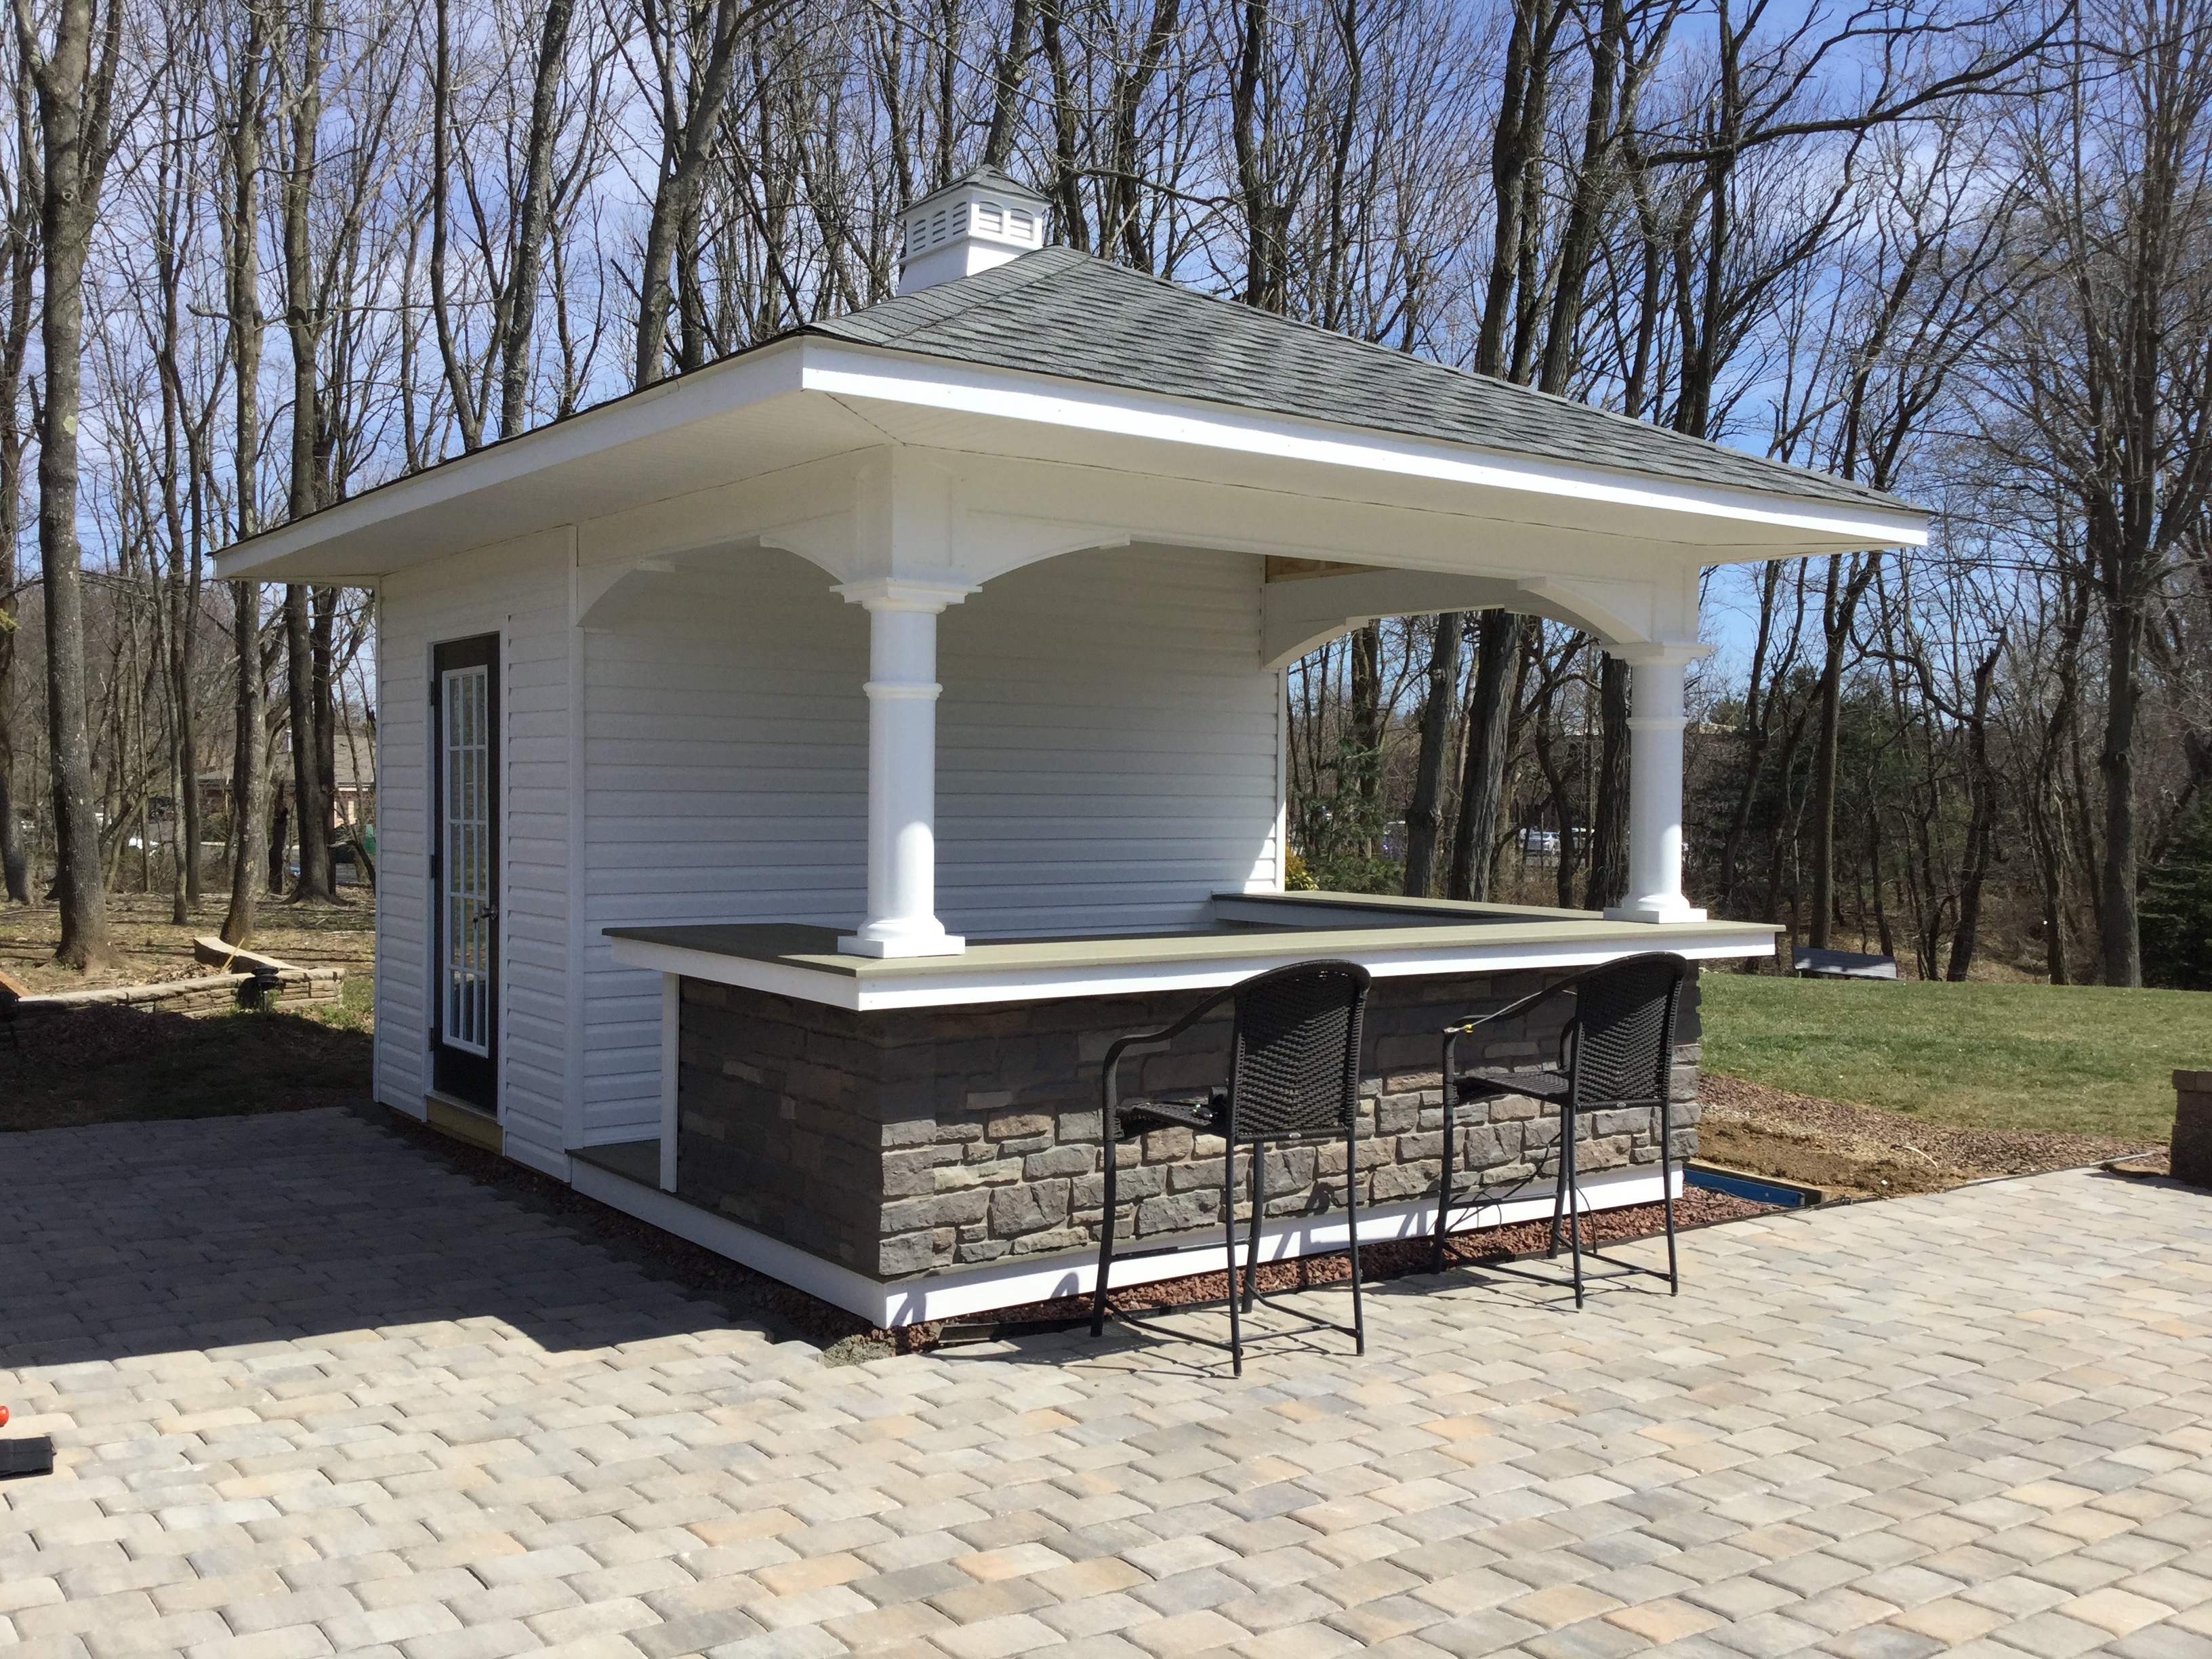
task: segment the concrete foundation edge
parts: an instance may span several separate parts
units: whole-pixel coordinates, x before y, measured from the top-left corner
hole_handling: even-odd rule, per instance
[[[571,1160],[569,1183],[583,1194],[887,1328],[986,1312],[1092,1291],[1096,1275],[1096,1255],[1061,1255],[935,1275],[927,1279],[884,1284],[606,1170]],[[1226,1251],[1218,1237],[1115,1259],[1114,1277],[1116,1287],[1222,1270]],[[1342,1212],[1316,1217],[1286,1218],[1262,1225],[1261,1259],[1273,1262],[1345,1249],[1350,1238]],[[1658,1201],[1662,1194],[1658,1170],[1647,1166],[1595,1174],[1582,1183],[1584,1198],[1593,1210]],[[1429,1237],[1437,1209],[1432,1201],[1413,1201],[1362,1211],[1358,1233],[1362,1244]],[[1550,1216],[1553,1199],[1547,1188],[1454,1215],[1449,1231],[1460,1232]],[[1682,1193],[1681,1170],[1674,1171],[1674,1193]]]

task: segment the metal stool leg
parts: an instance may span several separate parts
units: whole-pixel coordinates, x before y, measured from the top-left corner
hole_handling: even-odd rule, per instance
[[[1114,1134],[1117,1125],[1110,1122],[1101,1125],[1104,1131],[1103,1211],[1091,1333],[1095,1339],[1102,1334],[1106,1311],[1117,1200],[1118,1143]]]
[[[1555,1149],[1555,1205],[1550,1231],[1547,1260],[1555,1260],[1559,1249],[1562,1212],[1568,1202],[1572,1124],[1571,1106],[1563,1104],[1560,1112],[1559,1144]]]
[[[1671,1175],[1671,1101],[1663,1097],[1660,1104],[1661,1138],[1661,1164],[1668,1259],[1668,1274],[1671,1295],[1679,1295],[1680,1284],[1674,1196]]]
[[[1224,1262],[1233,1375],[1242,1376],[1240,1302],[1237,1255],[1237,1231],[1235,1213],[1234,1139],[1224,1137],[1224,1172],[1220,1201],[1225,1231]]]
[[[1349,1258],[1354,1316],[1355,1352],[1364,1356],[1365,1349],[1357,1202],[1357,1119],[1346,1136],[1346,1212],[1349,1239]]]
[[[1443,1080],[1443,1132],[1442,1175],[1434,1237],[1433,1271],[1441,1273],[1445,1267],[1447,1226],[1452,1194],[1455,1131],[1455,1097],[1456,1091],[1449,1075]]]
[[[1563,1116],[1563,1155],[1568,1205],[1568,1220],[1576,1307],[1579,1310],[1583,1306],[1584,1289],[1582,1260],[1582,1206],[1575,1146],[1577,1114],[1571,1099]]]
[[[1265,1203],[1265,1143],[1255,1141],[1250,1145],[1252,1207],[1248,1238],[1247,1256],[1243,1286],[1243,1306],[1244,1313],[1250,1313],[1254,1308],[1256,1283],[1257,1251],[1260,1242]]]

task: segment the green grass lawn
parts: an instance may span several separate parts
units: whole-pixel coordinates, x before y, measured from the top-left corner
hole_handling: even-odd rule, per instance
[[[1816,981],[1707,972],[1701,977],[1705,1065],[1710,1070],[1797,1093],[1863,1104],[1963,1127],[2056,1131],[2164,1141],[2171,1127],[2174,1102],[2170,1074],[2174,1068],[2212,1068],[2212,994],[2014,984]]]

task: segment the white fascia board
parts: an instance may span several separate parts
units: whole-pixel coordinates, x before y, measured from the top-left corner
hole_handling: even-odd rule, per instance
[[[802,373],[805,388],[849,399],[891,403],[1289,460],[1593,501],[1644,510],[1717,518],[1803,533],[1864,547],[1918,547],[1928,542],[1924,514],[1654,478],[1642,474],[1482,452],[1474,448],[1322,422],[1257,413],[1054,377],[917,357],[891,349],[808,341]]]
[[[1668,950],[1692,960],[1742,959],[1771,953],[1771,933],[1725,924],[1712,927],[1676,924],[1654,927],[1648,942],[1613,939],[1529,941],[1490,945],[1468,943],[1334,951],[1310,939],[1282,953],[1175,962],[994,970],[905,970],[890,975],[800,967],[787,961],[761,961],[617,937],[608,941],[615,961],[628,966],[743,988],[857,1012],[980,1006],[1079,996],[1116,996],[1164,991],[1206,991],[1225,988],[1257,974],[1327,956],[1355,961],[1378,978],[1589,968],[1650,950]]]
[[[1096,1279],[1096,1250],[1020,1258],[911,1279],[881,1281],[805,1251],[696,1205],[581,1160],[571,1159],[568,1180],[580,1193],[887,1328],[963,1316],[1092,1291]],[[1127,1240],[1113,1264],[1113,1285],[1121,1288],[1225,1269],[1227,1245],[1218,1232],[1158,1247]],[[1258,1255],[1262,1261],[1277,1262],[1346,1249],[1352,1233],[1342,1211],[1263,1222]],[[1638,1165],[1583,1176],[1580,1188],[1589,1208],[1600,1210],[1657,1202],[1665,1192],[1657,1169]],[[1434,1235],[1435,1201],[1415,1200],[1361,1208],[1358,1232],[1362,1244],[1424,1239]],[[1454,1208],[1446,1230],[1455,1234],[1551,1216],[1553,1198],[1541,1191]],[[1685,1185],[1679,1164],[1670,1184],[1679,1198]]]
[[[380,485],[295,522],[276,526],[216,554],[216,575],[222,580],[248,579],[284,558],[495,489],[556,471],[610,450],[801,389],[800,342],[787,340],[657,384],[562,420]],[[487,541],[507,541],[528,531],[505,531]],[[360,573],[364,579],[385,574],[374,569]]]

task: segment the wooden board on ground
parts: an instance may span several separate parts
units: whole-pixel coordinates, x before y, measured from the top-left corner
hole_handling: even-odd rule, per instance
[[[195,959],[222,972],[254,972],[260,969],[294,970],[296,964],[240,946],[229,945],[216,935],[197,935],[192,941]]]

